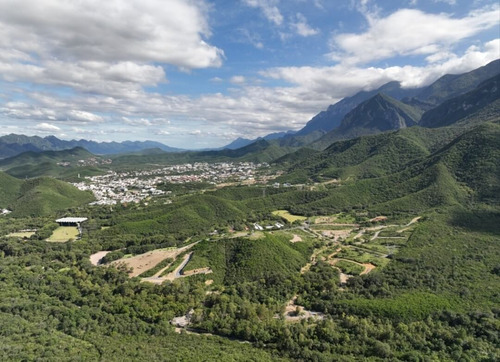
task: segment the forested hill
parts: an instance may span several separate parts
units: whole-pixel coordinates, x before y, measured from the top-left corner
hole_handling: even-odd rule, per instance
[[[54,215],[58,211],[66,210],[75,207],[84,205],[94,200],[93,194],[81,191],[69,184],[52,178],[43,177],[22,181],[0,172],[0,208],[7,208],[12,211],[12,216],[19,217],[28,216],[37,217],[49,215]]]

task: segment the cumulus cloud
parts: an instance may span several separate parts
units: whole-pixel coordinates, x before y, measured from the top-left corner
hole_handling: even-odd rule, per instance
[[[277,6],[280,0],[243,0],[246,5],[251,7],[260,9],[267,20],[274,24],[280,26],[283,22],[283,16]]]
[[[221,50],[205,42],[203,38],[211,35],[206,18],[206,9],[202,2],[196,1],[169,0],[168,6],[161,0],[126,0],[106,1],[90,0],[65,2],[54,0],[41,1],[33,0],[7,0],[0,2],[1,47],[15,49],[25,54],[35,53],[42,56],[56,56],[61,59],[73,59],[112,62],[129,61],[147,62],[151,61],[167,63],[186,68],[201,68],[221,65]]]
[[[154,86],[167,81],[163,65],[168,64],[184,69],[192,69],[221,66],[224,57],[222,50],[208,43],[206,39],[211,35],[207,19],[207,7],[203,0],[191,1],[169,0],[168,7],[162,0],[119,0],[102,2],[97,0],[69,1],[6,0],[0,2],[0,79],[10,82],[27,82],[68,87],[78,91],[117,96],[133,95],[146,86]]]
[[[318,34],[320,30],[312,28],[308,25],[307,20],[303,14],[297,12],[296,17],[296,21],[291,23],[291,27],[297,34],[301,36],[306,37]]]
[[[368,14],[369,27],[366,32],[359,34],[350,33],[334,35],[331,41],[332,52],[330,55],[332,59],[346,63],[365,63],[376,60],[387,59],[395,56],[424,55],[437,53],[464,39],[477,34],[482,31],[498,26],[498,18],[499,8],[496,6],[472,12],[463,18],[454,18],[448,14],[431,14],[415,9],[401,9],[384,18]]]

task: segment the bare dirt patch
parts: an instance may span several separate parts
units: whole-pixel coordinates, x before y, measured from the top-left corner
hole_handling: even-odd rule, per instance
[[[102,258],[112,251],[100,251],[90,256],[90,261],[94,266],[98,266]]]
[[[336,241],[340,238],[344,238],[344,239],[348,237],[352,231],[352,229],[347,229],[349,230],[322,230],[321,232],[323,236],[331,238],[333,238],[335,242]]]
[[[158,263],[167,258],[171,258],[174,259],[180,254],[184,251],[189,249],[199,242],[197,242],[180,248],[159,249],[155,250],[142,254],[134,256],[127,258],[123,258],[112,262],[113,265],[120,264],[124,264],[128,268],[133,268],[131,273],[129,273],[129,277],[134,277],[139,275],[144,272],[156,266]]]
[[[292,239],[289,241],[293,243],[299,242],[302,242],[303,241],[301,237],[298,235],[294,234]]]

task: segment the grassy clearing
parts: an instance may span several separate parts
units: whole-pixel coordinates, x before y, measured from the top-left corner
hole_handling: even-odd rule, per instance
[[[10,237],[27,238],[29,238],[34,235],[35,235],[35,232],[15,232],[7,235],[5,236]]]
[[[289,212],[290,211],[284,210],[277,210],[272,212],[273,215],[279,216],[286,220],[287,222],[292,223],[296,221],[303,221],[307,219],[307,217],[302,216],[298,215],[294,215]]]
[[[355,249],[342,249],[336,256],[340,258],[353,260],[359,263],[371,263],[377,266],[382,267],[388,264],[389,260],[386,258],[379,257],[374,255],[370,253]]]
[[[340,260],[335,263],[335,266],[341,269],[344,273],[352,275],[359,275],[363,272],[365,268],[364,267],[349,261],[344,260]]]
[[[263,232],[257,231],[255,232],[254,232],[247,238],[251,240],[256,240],[261,239],[265,237],[265,234]]]
[[[71,239],[75,239],[79,236],[79,232],[77,227],[65,227],[61,226],[54,230],[52,234],[47,240],[47,241],[52,242],[66,242],[70,240]]]

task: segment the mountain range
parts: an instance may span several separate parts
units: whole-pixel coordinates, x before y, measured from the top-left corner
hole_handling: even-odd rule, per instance
[[[36,152],[47,151],[56,151],[70,149],[77,147],[82,147],[94,154],[105,155],[113,154],[138,152],[147,149],[158,148],[167,152],[178,152],[183,150],[176,148],[167,146],[162,143],[153,141],[135,141],[113,142],[98,142],[81,139],[68,141],[59,139],[54,136],[41,137],[37,136],[29,136],[13,134],[0,137],[0,159],[14,156],[23,152],[30,151]]]
[[[8,158],[27,151],[38,153],[49,150],[61,150],[81,147],[96,155],[121,154],[125,153],[134,155],[122,157],[121,161],[126,162],[133,160],[139,163],[141,158],[153,162],[167,161],[175,159],[188,162],[213,158],[218,160],[242,158],[246,160],[264,161],[268,162],[305,146],[318,150],[324,149],[337,141],[402,129],[418,125],[432,128],[452,125],[458,123],[470,125],[485,121],[493,121],[499,118],[500,110],[500,91],[498,86],[500,70],[500,59],[467,73],[455,75],[445,75],[427,87],[410,89],[404,88],[397,82],[390,82],[373,91],[362,91],[350,97],[345,98],[316,115],[298,132],[291,131],[274,133],[255,139],[239,138],[225,146],[217,149],[194,151],[186,151],[170,147],[158,142],[149,141],[137,142],[99,142],[83,140],[64,141],[52,136],[43,138],[36,136],[32,137],[11,134],[0,138],[0,158]],[[120,157],[116,161],[120,163]]]

